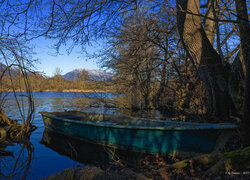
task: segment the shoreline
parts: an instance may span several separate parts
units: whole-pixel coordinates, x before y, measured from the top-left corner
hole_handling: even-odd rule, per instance
[[[87,90],[71,89],[67,89],[60,91],[54,90],[56,89],[52,89],[50,90],[41,90],[43,91],[39,90],[34,90],[31,92],[68,92],[83,93],[113,93],[112,91],[98,90]],[[0,91],[0,93],[7,92],[13,92],[15,91],[7,90],[3,90],[5,91]],[[17,90],[14,92],[25,92],[27,91],[21,90]]]

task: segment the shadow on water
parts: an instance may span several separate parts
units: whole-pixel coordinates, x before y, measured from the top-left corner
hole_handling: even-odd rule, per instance
[[[84,164],[94,164],[99,163],[104,164],[110,161],[112,159],[111,158],[107,152],[105,152],[105,148],[104,147],[81,141],[58,133],[45,129],[43,135],[42,139],[40,143],[49,148],[59,153],[60,154],[68,157],[75,161],[77,161]]]
[[[14,153],[12,156],[9,156],[4,158],[0,157],[0,179],[26,179],[26,176],[27,178],[31,165],[32,160],[33,162],[34,156],[34,149],[33,144],[28,141],[25,141],[25,142],[18,144],[19,148],[19,150],[15,152]]]
[[[119,150],[104,146],[91,143],[81,140],[76,139],[50,130],[46,128],[44,131],[42,139],[40,143],[64,156],[66,156],[70,158],[75,161],[85,164],[90,164],[97,165],[106,166],[110,163],[108,162],[116,161],[125,162],[123,163],[129,164],[141,159],[141,158],[146,156],[146,155],[129,151]]]

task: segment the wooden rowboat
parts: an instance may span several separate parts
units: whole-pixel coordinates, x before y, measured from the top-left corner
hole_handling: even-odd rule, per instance
[[[69,111],[67,112],[39,112],[42,114],[44,123],[47,128],[53,131],[64,134],[71,137],[90,142],[130,151],[153,154],[167,154],[171,155],[175,154],[198,153],[208,153],[217,151],[224,146],[232,130],[236,128],[236,126],[232,124],[219,124],[197,123],[185,122],[165,121],[131,117],[89,113],[77,111]]]

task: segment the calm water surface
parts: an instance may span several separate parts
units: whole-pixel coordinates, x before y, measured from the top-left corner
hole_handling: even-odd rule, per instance
[[[35,112],[34,125],[38,127],[32,134],[30,138],[30,143],[28,147],[17,144],[7,147],[7,150],[14,151],[14,155],[7,157],[0,157],[0,179],[8,179],[12,177],[11,179],[21,179],[24,174],[27,174],[26,179],[39,179],[61,171],[67,168],[77,167],[78,165],[91,164],[105,162],[110,158],[107,152],[107,150],[102,147],[97,147],[93,145],[77,141],[45,130],[41,115],[38,113],[41,111],[53,111],[76,110],[82,110],[100,113],[114,113],[116,109],[106,109],[93,104],[90,108],[86,109],[85,106],[92,98],[109,98],[115,96],[111,93],[68,93],[46,92],[35,92],[34,95]],[[6,113],[9,117],[15,118],[19,117],[17,106],[15,102],[13,93],[5,93],[0,96],[5,96],[4,105]],[[26,104],[25,93],[18,93],[18,96],[21,103]],[[26,168],[28,164],[30,168]]]

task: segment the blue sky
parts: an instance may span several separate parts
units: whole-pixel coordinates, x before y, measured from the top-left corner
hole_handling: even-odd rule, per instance
[[[101,69],[98,65],[97,60],[93,59],[90,60],[85,54],[80,52],[80,47],[75,47],[71,53],[69,55],[66,51],[68,46],[61,47],[60,54],[55,56],[55,50],[50,47],[54,44],[52,40],[45,40],[44,38],[40,38],[38,39],[33,41],[32,44],[35,48],[34,50],[36,54],[33,58],[38,58],[39,61],[35,65],[38,71],[44,72],[46,76],[53,76],[53,72],[54,73],[56,68],[59,67],[62,71],[63,75],[64,74],[77,68],[94,69]],[[88,47],[89,52],[92,52],[96,49],[93,47]]]

